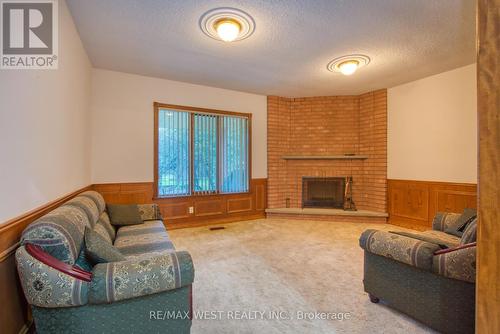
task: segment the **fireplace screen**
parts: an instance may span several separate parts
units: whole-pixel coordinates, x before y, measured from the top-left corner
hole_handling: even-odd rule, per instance
[[[302,177],[302,208],[344,208],[345,184],[345,177]]]

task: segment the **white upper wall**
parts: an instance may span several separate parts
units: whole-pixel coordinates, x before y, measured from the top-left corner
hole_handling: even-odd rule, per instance
[[[8,220],[90,184],[90,163],[89,118],[88,105],[90,96],[91,66],[64,0],[59,2],[59,68],[55,70],[0,70],[0,150],[1,154],[0,173],[0,225]]]
[[[154,177],[154,121],[153,102],[190,106],[248,113],[252,113],[252,178],[267,178],[267,96],[258,95],[167,80],[98,69],[93,69],[92,74],[91,114],[92,123],[91,128],[92,147],[91,151],[92,161],[92,183],[132,182],[152,182]]]
[[[476,65],[473,64],[388,89],[388,179],[398,179],[473,183],[477,183],[477,114]]]

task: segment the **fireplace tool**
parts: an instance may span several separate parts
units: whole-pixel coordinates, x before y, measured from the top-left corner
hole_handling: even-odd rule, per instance
[[[344,198],[344,204],[343,209],[347,211],[355,211],[357,210],[354,202],[352,196],[352,184],[353,180],[352,176],[348,176],[350,177],[346,177],[345,187]]]

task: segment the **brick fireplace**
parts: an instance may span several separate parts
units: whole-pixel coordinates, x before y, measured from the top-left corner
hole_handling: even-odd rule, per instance
[[[352,198],[359,213],[354,215],[361,219],[350,219],[366,221],[359,212],[373,212],[376,221],[385,221],[387,181],[387,94],[385,89],[356,96],[342,96],[291,98],[268,96],[268,216],[280,215],[277,209],[288,208],[303,208],[303,178],[341,178],[352,177]],[[332,217],[314,217],[335,220],[341,220],[332,212]],[[285,210],[281,215],[285,216],[293,215]]]

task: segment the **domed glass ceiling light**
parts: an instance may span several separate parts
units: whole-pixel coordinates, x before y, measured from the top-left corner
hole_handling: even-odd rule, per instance
[[[241,30],[241,28],[240,24],[236,21],[232,19],[223,19],[215,23],[215,28],[217,32],[217,34],[220,38],[221,39],[226,42],[231,42],[235,40],[238,36]]]
[[[357,71],[360,68],[369,64],[370,59],[367,55],[362,55],[356,54],[358,55],[349,55],[337,58],[333,60],[327,64],[327,69],[332,72],[341,73],[346,76],[351,75]]]
[[[252,17],[248,14],[238,9],[224,7],[226,8],[215,8],[205,13],[201,16],[199,21],[200,29],[208,36],[219,41],[230,42],[242,40],[252,35],[255,29],[255,23]]]

